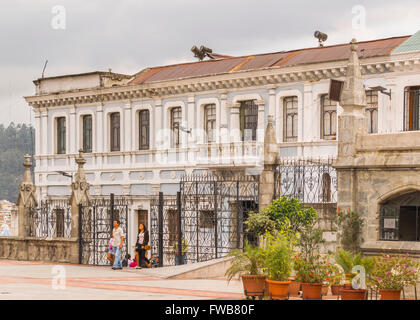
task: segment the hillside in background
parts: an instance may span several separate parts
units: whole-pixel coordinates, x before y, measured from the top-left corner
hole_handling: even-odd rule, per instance
[[[33,157],[34,147],[34,139],[35,135],[34,128],[25,124],[17,124],[11,123],[7,128],[0,124],[0,200],[6,199],[16,204],[18,193],[18,185],[21,183],[24,172],[24,168],[22,164],[24,161],[24,155],[29,154]]]

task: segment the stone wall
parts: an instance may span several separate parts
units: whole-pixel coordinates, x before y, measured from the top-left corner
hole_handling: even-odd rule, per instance
[[[0,237],[0,259],[5,259],[27,261],[40,261],[49,262],[72,263],[77,264],[79,261],[79,251],[78,240],[74,238],[66,239],[43,239],[28,237],[23,238],[15,237]]]

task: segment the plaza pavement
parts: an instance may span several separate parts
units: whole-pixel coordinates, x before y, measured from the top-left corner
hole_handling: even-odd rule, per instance
[[[109,267],[104,267],[36,262],[22,261],[0,260],[0,300],[108,300],[113,299],[136,300],[190,300],[199,299],[216,300],[220,299],[235,300],[244,298],[241,282],[233,280],[229,283],[224,279],[190,279],[177,280],[165,278],[172,275],[174,268],[139,269],[125,268],[121,270],[113,270]],[[59,279],[59,275],[66,276]]]

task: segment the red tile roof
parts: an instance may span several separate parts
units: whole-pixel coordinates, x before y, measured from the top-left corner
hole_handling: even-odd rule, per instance
[[[138,73],[134,79],[130,81],[130,84],[137,84],[178,79],[211,75],[239,71],[254,70],[272,67],[285,67],[297,65],[327,62],[345,60],[349,58],[350,53],[349,44],[340,44],[331,46],[311,48],[282,52],[235,57],[231,57],[222,59],[194,62],[150,68]],[[407,40],[410,36],[399,37],[370,41],[359,42],[359,56],[362,58],[390,55],[391,51]]]

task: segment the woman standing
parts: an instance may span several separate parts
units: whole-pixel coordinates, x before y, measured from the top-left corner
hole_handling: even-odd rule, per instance
[[[137,238],[136,249],[136,257],[138,262],[138,266],[135,268],[141,269],[142,263],[144,261],[147,267],[150,267],[150,262],[148,258],[146,256],[146,246],[148,246],[149,242],[149,234],[146,228],[143,224],[139,224],[139,230]]]

